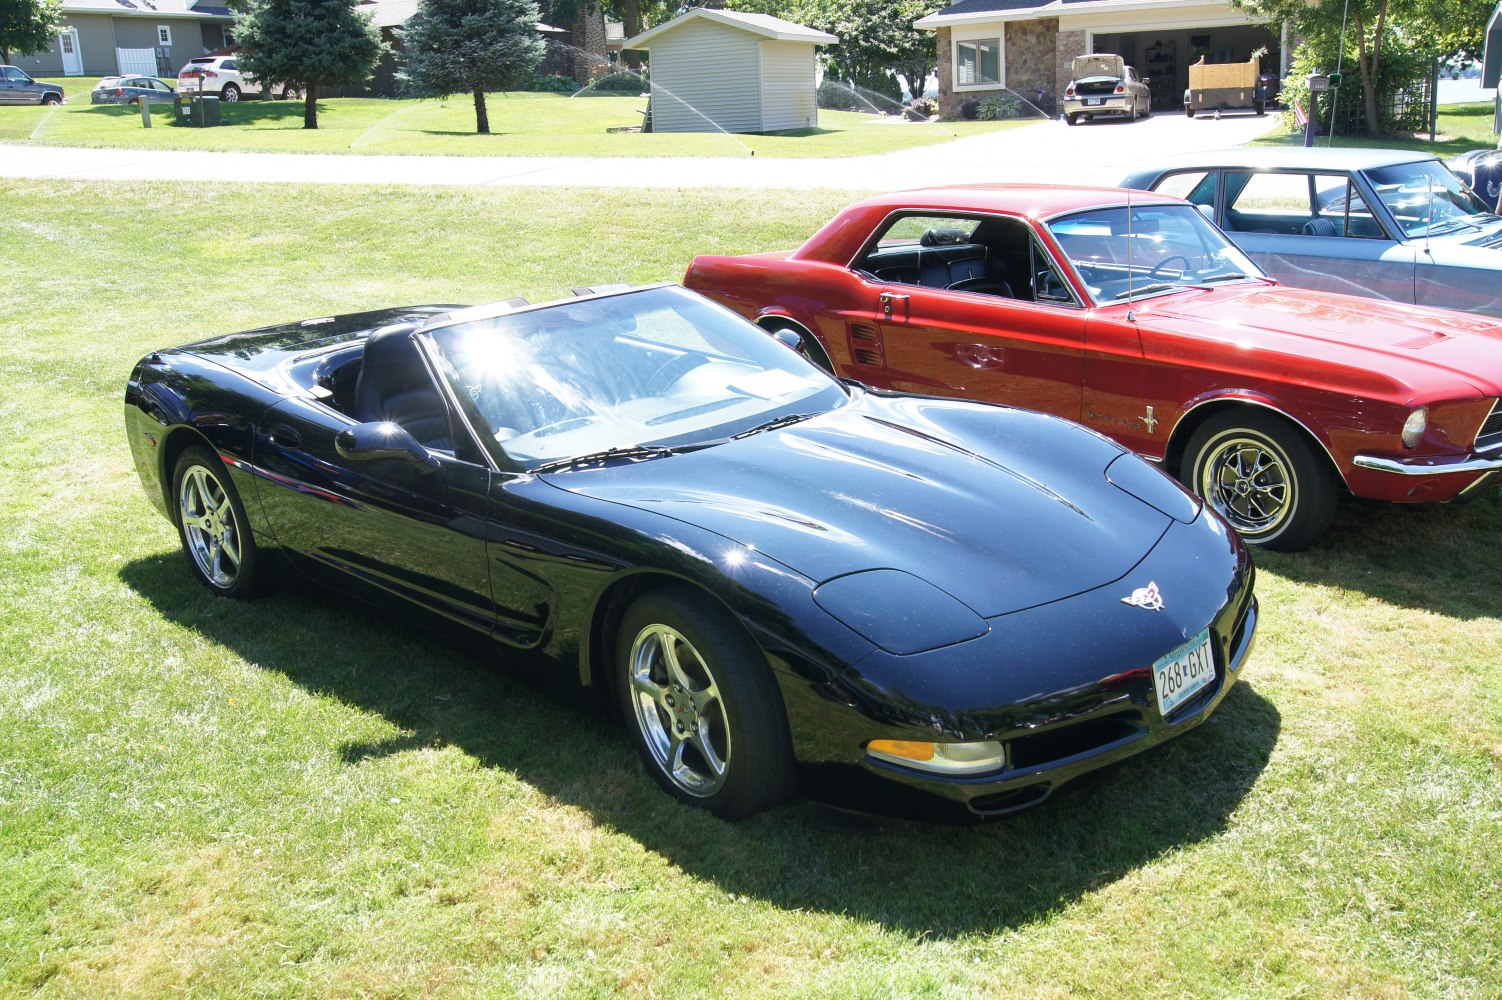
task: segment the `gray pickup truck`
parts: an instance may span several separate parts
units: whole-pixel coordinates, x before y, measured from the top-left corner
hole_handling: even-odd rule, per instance
[[[34,80],[26,72],[15,66],[3,65],[0,69],[0,104],[30,104],[59,105],[66,102],[64,90],[58,85]]]

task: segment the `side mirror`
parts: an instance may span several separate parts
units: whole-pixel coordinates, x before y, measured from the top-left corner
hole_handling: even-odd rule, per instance
[[[801,355],[805,354],[805,346],[803,337],[794,330],[786,328],[771,331],[772,338],[784,346]]]
[[[335,438],[335,449],[340,456],[353,461],[398,460],[413,465],[420,474],[430,474],[438,470],[440,463],[402,427],[391,421],[362,423],[339,432]]]

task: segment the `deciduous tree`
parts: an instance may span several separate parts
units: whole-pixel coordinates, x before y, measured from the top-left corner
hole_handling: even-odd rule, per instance
[[[242,71],[260,81],[266,93],[275,84],[298,84],[304,93],[304,128],[317,129],[317,95],[321,88],[362,83],[369,78],[386,47],[368,15],[355,10],[355,0],[253,0],[246,12],[237,15],[235,32],[242,49],[239,61]]]
[[[0,0],[0,63],[10,63],[12,54],[31,55],[48,50],[55,35],[63,27],[63,14],[60,0]]]
[[[426,96],[443,96],[461,93],[473,94],[478,134],[488,134],[490,129],[484,91],[510,89],[528,81],[544,55],[544,45],[536,31],[538,12],[533,0],[424,0],[401,32],[404,51],[402,77],[414,93]]]

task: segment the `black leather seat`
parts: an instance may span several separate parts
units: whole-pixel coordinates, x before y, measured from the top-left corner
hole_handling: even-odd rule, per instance
[[[422,360],[412,336],[415,325],[401,324],[376,331],[366,341],[363,358],[355,388],[352,415],[357,421],[390,421],[401,426],[425,447],[443,450],[452,450],[452,437],[447,409]]]

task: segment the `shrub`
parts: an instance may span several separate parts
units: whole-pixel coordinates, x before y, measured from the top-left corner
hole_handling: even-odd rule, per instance
[[[1022,104],[1016,94],[1008,93],[991,96],[980,102],[974,113],[973,117],[980,120],[990,121],[1013,120],[1022,117]]]
[[[641,71],[639,75],[627,70],[618,70],[601,77],[590,84],[590,90],[595,91],[620,92],[635,94],[645,91],[648,87],[648,75],[646,70]]]
[[[535,75],[522,89],[531,92],[573,93],[579,89],[579,84],[572,79],[558,74]]]

